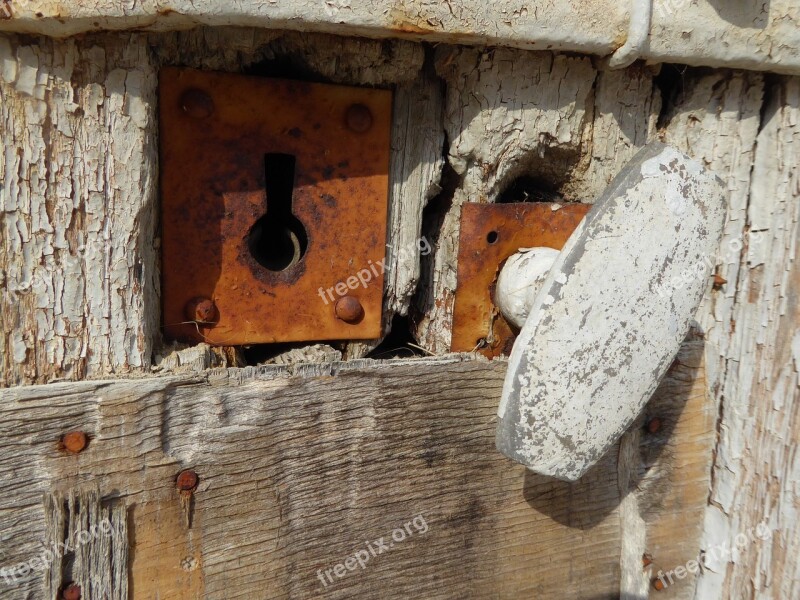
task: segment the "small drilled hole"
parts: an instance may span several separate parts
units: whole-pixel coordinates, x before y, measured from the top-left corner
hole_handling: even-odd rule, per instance
[[[487,236],[487,243],[492,244],[496,243],[499,238],[499,235],[497,231],[491,231]]]

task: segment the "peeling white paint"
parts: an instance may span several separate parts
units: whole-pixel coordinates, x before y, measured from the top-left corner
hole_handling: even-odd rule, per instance
[[[380,38],[395,37],[427,41],[569,51],[606,56],[617,53],[611,63],[623,66],[637,56],[649,61],[735,67],[800,74],[800,8],[794,0],[736,3],[709,0],[658,0],[650,20],[651,0],[498,0],[488,3],[477,0],[454,2],[424,2],[388,0],[298,0],[294,2],[253,0],[222,2],[215,0],[140,0],[127,5],[110,0],[83,1],[30,0],[10,3],[11,18],[0,20],[0,30],[66,37],[89,31],[130,29],[179,30],[201,25],[251,27],[313,31]]]
[[[709,275],[692,277],[664,294],[664,286],[717,250],[726,211],[723,183],[693,160],[662,144],[652,144],[638,154],[611,185],[566,244],[535,301],[531,313],[513,348],[499,413],[497,444],[500,451],[536,472],[570,481],[578,479],[623,435],[650,398],[679,349],[710,280]],[[679,215],[669,203],[676,192],[686,199],[686,210]]]

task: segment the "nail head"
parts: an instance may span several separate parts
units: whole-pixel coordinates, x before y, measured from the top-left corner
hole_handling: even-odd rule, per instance
[[[201,297],[195,297],[186,304],[185,311],[185,315],[188,320],[202,324],[214,324],[218,319],[218,311],[212,299]]]
[[[88,441],[87,435],[81,431],[75,431],[65,434],[62,438],[62,444],[65,450],[71,453],[76,454],[80,453],[86,448]]]
[[[660,418],[654,416],[647,424],[647,429],[649,433],[654,434],[660,431],[662,426],[662,422]]]
[[[348,128],[357,133],[365,133],[372,127],[373,121],[373,117],[369,108],[362,104],[353,104],[348,109],[346,119]]]
[[[335,314],[337,318],[345,322],[353,324],[358,323],[364,316],[364,311],[363,307],[358,299],[352,296],[344,296],[337,301],[335,307]]]
[[[197,474],[194,470],[184,470],[178,474],[176,481],[176,485],[179,490],[184,492],[193,491],[197,486],[199,482],[199,478]]]
[[[191,117],[199,119],[207,118],[214,112],[215,108],[212,98],[205,92],[195,88],[186,91],[181,97],[181,107],[182,111]]]

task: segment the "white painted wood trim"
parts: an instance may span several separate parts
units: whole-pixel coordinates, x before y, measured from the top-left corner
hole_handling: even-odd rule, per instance
[[[323,32],[381,38],[386,37],[477,45],[487,44],[532,49],[573,51],[606,56],[625,46],[629,32],[629,5],[613,0],[501,0],[487,3],[482,0],[453,0],[446,2],[379,0],[245,0],[222,2],[211,0],[144,0],[140,2],[97,1],[5,0],[0,5],[0,30],[64,37],[90,31],[134,29],[171,30],[188,28],[199,25],[240,26]],[[800,8],[794,0],[775,0],[763,3],[728,3],[715,0],[654,0],[649,38],[641,45],[641,58],[655,62],[671,62],[717,67],[721,66],[800,74]]]

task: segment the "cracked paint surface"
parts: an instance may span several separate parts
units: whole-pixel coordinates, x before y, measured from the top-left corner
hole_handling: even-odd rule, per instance
[[[621,172],[567,243],[536,299],[512,353],[499,413],[497,447],[505,454],[541,474],[573,482],[597,462],[633,422],[655,390],[678,351],[710,280],[707,276],[684,277],[715,252],[721,236],[726,207],[723,182],[698,163],[674,149],[659,143],[646,146]]]

